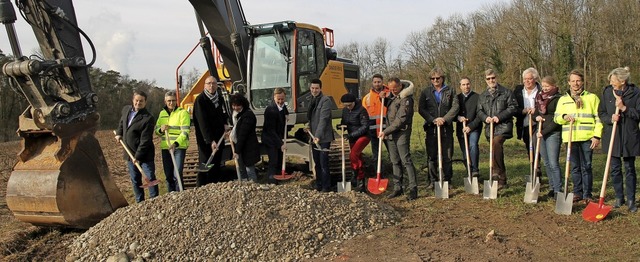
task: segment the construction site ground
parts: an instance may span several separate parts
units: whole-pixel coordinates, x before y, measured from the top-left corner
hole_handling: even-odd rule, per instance
[[[584,221],[581,216],[585,203],[575,204],[571,216],[558,215],[554,213],[554,200],[547,197],[546,176],[544,180],[538,204],[523,204],[524,177],[528,172],[528,161],[519,141],[511,141],[507,146],[507,159],[521,159],[508,162],[509,187],[500,191],[497,200],[483,200],[481,195],[465,194],[462,179],[466,174],[462,163],[454,163],[454,177],[450,199],[435,199],[433,191],[426,189],[426,172],[423,168],[424,154],[414,153],[419,173],[419,199],[409,202],[403,197],[387,199],[386,194],[369,196],[375,200],[389,205],[401,214],[401,220],[397,225],[357,236],[348,240],[326,244],[322,248],[328,256],[309,260],[359,261],[637,261],[640,255],[640,214],[629,213],[626,208],[614,209],[602,222],[594,223]],[[83,230],[37,227],[16,220],[8,209],[4,198],[6,185],[21,144],[17,141],[3,143],[0,153],[0,248],[0,258],[7,261],[64,261],[69,251],[69,246],[75,238],[82,234]],[[132,205],[133,194],[120,146],[107,131],[99,131],[97,136],[101,144],[112,175],[120,189]],[[604,155],[597,153],[594,162],[594,195],[598,195],[604,162]],[[312,175],[307,171],[304,175],[288,183],[311,189]],[[367,161],[369,177],[375,175],[374,164]],[[230,166],[226,175],[230,181],[236,176]],[[487,162],[487,153],[483,147],[481,162]],[[161,161],[156,159],[157,170],[161,172]],[[613,204],[612,196],[608,195],[607,204]],[[158,177],[164,180],[164,176],[160,173]],[[387,163],[385,170],[391,170]],[[480,169],[487,170],[483,164]]]

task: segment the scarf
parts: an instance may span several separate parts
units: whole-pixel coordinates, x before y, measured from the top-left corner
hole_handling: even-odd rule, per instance
[[[535,102],[535,106],[542,115],[546,114],[548,104],[553,97],[558,93],[558,88],[556,87],[552,87],[548,92],[544,92],[544,91],[540,92],[536,95]]]
[[[493,87],[488,87],[488,89],[487,89],[489,93],[489,94],[493,96],[495,92],[497,89],[497,84],[496,86],[492,88]]]
[[[218,92],[211,93],[206,89],[204,89],[204,92],[208,99],[209,98],[211,100],[214,105],[215,108],[218,108],[219,104],[219,97]]]
[[[322,96],[322,92],[317,96],[312,98],[309,108],[307,113],[308,121],[311,121],[312,116],[318,104],[318,103]]]
[[[583,92],[584,91],[584,87],[581,87],[578,91],[574,92],[570,87],[569,93],[572,98],[576,104],[576,108],[579,109],[583,107],[583,103],[580,96]]]

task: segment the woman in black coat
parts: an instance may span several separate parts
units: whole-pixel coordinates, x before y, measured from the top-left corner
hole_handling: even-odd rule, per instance
[[[602,149],[606,154],[611,142],[613,123],[617,122],[616,131],[612,149],[612,155],[610,165],[610,172],[616,197],[614,207],[617,208],[626,204],[630,212],[637,212],[637,207],[635,202],[636,184],[637,179],[635,167],[635,157],[640,155],[640,133],[639,129],[640,115],[640,90],[633,84],[628,83],[630,73],[628,68],[615,68],[609,75],[610,85],[605,87],[598,110],[598,115],[604,126]],[[625,193],[623,185],[622,165],[624,162],[625,172],[624,177],[626,188]],[[619,113],[615,114],[616,108],[619,108]],[[625,204],[625,195],[628,200]]]
[[[259,160],[260,155],[256,130],[256,125],[257,121],[255,115],[249,107],[249,102],[242,94],[236,94],[231,97],[231,104],[233,111],[233,121],[234,127],[231,132],[231,138],[235,144],[235,153],[234,158],[236,158],[238,162],[239,170],[243,179],[247,179],[256,182],[257,180],[255,165]]]

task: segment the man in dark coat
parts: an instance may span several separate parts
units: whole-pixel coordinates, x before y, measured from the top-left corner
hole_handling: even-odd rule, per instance
[[[137,162],[142,168],[148,181],[155,181],[155,167],[154,160],[155,150],[153,142],[153,136],[156,119],[145,109],[147,96],[143,91],[134,91],[132,105],[128,105],[123,108],[120,121],[115,137],[117,141],[123,140],[125,144],[135,157],[132,160],[127,153],[124,153],[127,163],[135,197],[137,203],[144,200],[144,190],[139,186],[142,186],[142,175],[135,165]],[[151,198],[158,196],[158,185],[149,187],[149,194]]]
[[[534,68],[526,68],[522,74],[523,84],[516,86],[513,93],[518,104],[517,111],[515,115],[516,119],[516,133],[517,139],[522,140],[528,156],[533,160],[531,151],[535,152],[536,136],[530,137],[529,130],[535,131],[535,121],[532,119],[530,120],[534,122],[530,128],[529,124],[529,120],[535,112],[535,99],[537,94],[541,92],[541,88],[539,82],[539,72]],[[541,176],[541,169],[537,167],[537,177]],[[531,174],[526,174],[525,177],[529,178]],[[533,166],[531,166],[531,173],[533,170]]]
[[[630,73],[628,68],[616,68],[609,75],[610,85],[604,88],[602,99],[598,109],[598,114],[600,119],[604,125],[604,130],[602,148],[606,154],[612,139],[613,123],[617,121],[617,126],[612,148],[611,167],[611,176],[616,197],[614,207],[617,208],[625,204],[625,195],[627,199],[626,203],[630,212],[637,212],[637,207],[635,202],[637,181],[635,166],[635,158],[640,155],[640,132],[639,128],[640,118],[640,90],[633,84],[628,83]],[[625,169],[624,179],[626,187],[624,192],[622,168],[623,162]],[[619,113],[615,114],[616,108],[619,109]]]
[[[286,104],[285,106],[286,94],[284,88],[274,88],[273,98],[274,102],[265,109],[264,116],[264,123],[261,138],[262,142],[266,149],[269,160],[267,172],[268,182],[271,183],[275,183],[274,175],[279,171],[283,160],[283,155],[286,145],[283,140],[285,133],[285,126],[287,121],[287,117],[289,113]]]
[[[199,152],[199,162],[206,163],[214,149],[224,145],[223,141],[220,146],[217,144],[219,140],[224,134],[227,128],[228,118],[228,114],[222,94],[217,85],[217,79],[210,75],[205,81],[204,91],[194,101],[193,120]],[[200,186],[213,182],[219,181],[220,171],[221,165],[222,149],[216,151],[212,163],[215,165],[207,172],[202,172],[198,174],[197,185]]]
[[[231,105],[233,109],[233,122],[234,126],[230,137],[235,145],[235,153],[234,157],[238,162],[239,171],[243,180],[248,179],[254,182],[257,182],[257,176],[255,168],[255,163],[259,162],[260,152],[256,131],[256,127],[257,121],[255,115],[251,109],[248,100],[241,94],[236,94],[231,97]]]
[[[362,159],[362,152],[369,143],[371,139],[368,134],[369,128],[369,117],[367,111],[358,100],[356,96],[350,93],[347,93],[341,97],[341,101],[344,107],[343,109],[341,122],[337,129],[340,129],[340,125],[345,126],[348,133],[346,136],[349,142],[350,148],[350,153],[349,158],[354,174],[351,181],[358,190],[363,192],[365,190],[364,183],[365,174],[364,173],[364,163]]]
[[[426,120],[423,127],[426,134],[425,143],[427,150],[429,166],[429,176],[430,180],[427,186],[432,187],[432,182],[439,181],[438,147],[438,143],[441,145],[442,165],[443,179],[451,185],[451,181],[453,173],[451,160],[453,153],[453,124],[459,109],[458,101],[455,90],[444,84],[444,73],[441,69],[436,67],[430,73],[431,85],[422,92],[419,102],[419,114]],[[440,141],[438,142],[438,128],[440,128]]]
[[[466,157],[466,147],[464,138],[465,132],[468,137],[470,164],[471,172],[473,177],[477,177],[479,174],[479,146],[478,148],[479,137],[482,130],[482,120],[477,117],[477,112],[476,112],[479,96],[476,92],[472,91],[470,80],[468,77],[463,77],[460,81],[460,86],[461,92],[457,96],[459,107],[456,129],[456,132],[459,144],[462,154],[463,163],[466,165],[467,161]],[[463,122],[466,122],[467,127],[464,129]]]
[[[495,72],[491,69],[485,70],[485,78],[487,85],[487,89],[480,95],[477,110],[477,117],[485,122],[485,135],[488,140],[493,135],[493,163],[492,178],[498,181],[499,189],[507,185],[506,167],[504,161],[503,145],[505,141],[513,136],[513,117],[517,109],[517,103],[512,91],[503,86],[498,84]],[[490,133],[490,123],[494,123],[494,134]]]
[[[308,113],[309,125],[308,129],[314,136],[312,147],[323,150],[313,150],[313,159],[315,163],[316,183],[316,190],[324,192],[329,192],[331,187],[330,182],[329,157],[329,151],[323,151],[329,149],[331,143],[334,139],[334,134],[331,122],[331,111],[333,105],[330,98],[322,94],[322,83],[320,79],[312,79],[310,86],[310,90],[313,97]],[[320,148],[316,148],[319,144]]]

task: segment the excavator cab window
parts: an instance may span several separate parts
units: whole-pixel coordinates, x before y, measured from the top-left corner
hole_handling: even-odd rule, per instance
[[[311,79],[319,78],[327,63],[324,48],[324,39],[322,34],[312,30],[299,28],[297,31],[296,65],[296,69],[298,93],[298,112],[305,112],[311,98],[309,90]]]
[[[282,50],[290,50],[292,36],[292,32],[279,32],[276,34],[274,29],[274,33],[260,35],[255,38],[253,44],[253,59],[251,63],[251,101],[254,107],[259,108],[266,108],[272,101],[272,96],[273,90],[277,87],[281,87],[285,89],[287,93],[288,104],[291,104],[292,99],[291,92],[291,79],[292,67],[290,61],[290,57]],[[287,45],[285,48],[281,45]]]

